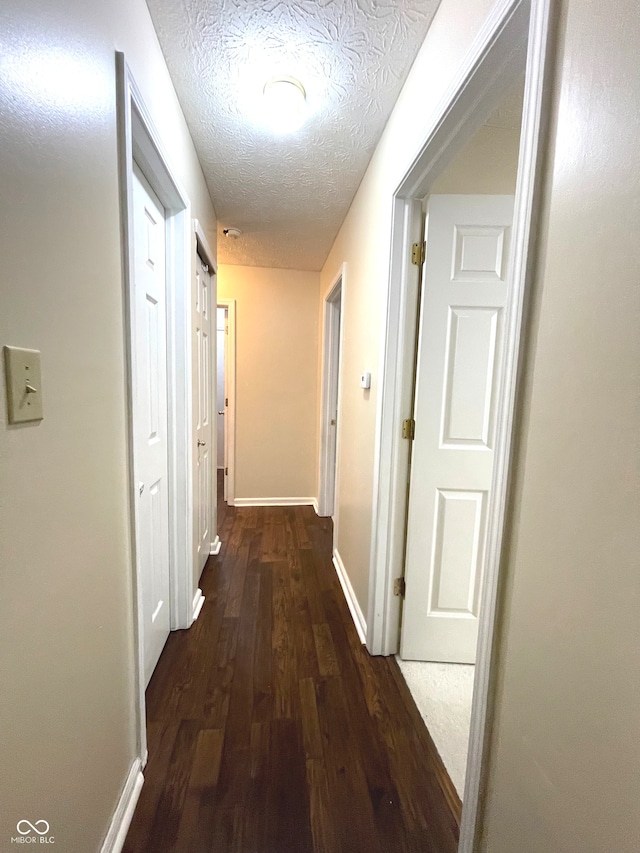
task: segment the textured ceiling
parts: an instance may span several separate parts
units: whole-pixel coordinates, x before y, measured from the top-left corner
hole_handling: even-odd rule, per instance
[[[218,259],[224,263],[313,270],[321,268],[350,204],[408,72],[427,31],[440,0],[232,0],[147,0],[161,45],[199,155],[219,219]],[[254,105],[268,79],[281,73],[298,78],[306,89],[309,119],[293,134],[278,136],[260,124]],[[222,236],[223,227],[239,227],[244,234],[235,241]]]

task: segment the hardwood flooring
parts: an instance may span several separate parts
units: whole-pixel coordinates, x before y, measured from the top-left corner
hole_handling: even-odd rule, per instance
[[[147,690],[149,760],[144,773],[146,781],[123,849],[126,853],[453,853],[457,850],[460,804],[394,659],[370,656],[359,641],[331,560],[331,520],[317,518],[312,508],[229,508],[221,506],[221,553],[207,564],[200,583],[206,598],[199,619],[190,630],[172,633]]]

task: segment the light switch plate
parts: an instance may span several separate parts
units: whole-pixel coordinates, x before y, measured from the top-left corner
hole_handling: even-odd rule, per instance
[[[360,387],[364,389],[370,389],[371,385],[371,372],[366,371],[361,374],[360,379]]]
[[[13,424],[39,420],[43,420],[40,356],[40,352],[36,350],[5,346],[4,350],[8,413],[8,423]]]

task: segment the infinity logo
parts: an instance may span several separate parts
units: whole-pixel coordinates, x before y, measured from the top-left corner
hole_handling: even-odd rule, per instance
[[[16,828],[21,835],[26,835],[33,831],[42,836],[49,832],[50,826],[46,820],[40,820],[36,821],[35,825],[26,820],[20,820]],[[44,826],[44,829],[39,829],[40,826]],[[20,828],[26,826],[26,829]]]

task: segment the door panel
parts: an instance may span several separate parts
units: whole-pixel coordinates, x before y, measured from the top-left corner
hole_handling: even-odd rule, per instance
[[[491,308],[450,307],[448,312],[447,345],[445,368],[445,392],[443,397],[441,445],[447,447],[462,445],[488,449],[493,437],[488,435],[494,421],[492,408],[496,347],[501,318],[501,309]]]
[[[486,511],[493,473],[497,396],[503,335],[503,313],[507,297],[507,265],[513,206],[513,196],[436,196],[429,198],[426,236],[427,248],[423,277],[424,295],[421,309],[415,407],[415,437],[412,454],[405,575],[406,587],[401,636],[401,657],[408,659],[469,663],[475,660],[486,529]]]
[[[136,167],[133,176],[134,238],[134,377],[135,387],[133,421],[134,425],[134,468],[137,484],[136,531],[141,582],[145,670],[145,683],[149,681],[168,636],[170,628],[169,539],[168,506],[168,447],[166,345],[165,215],[161,204]]]

